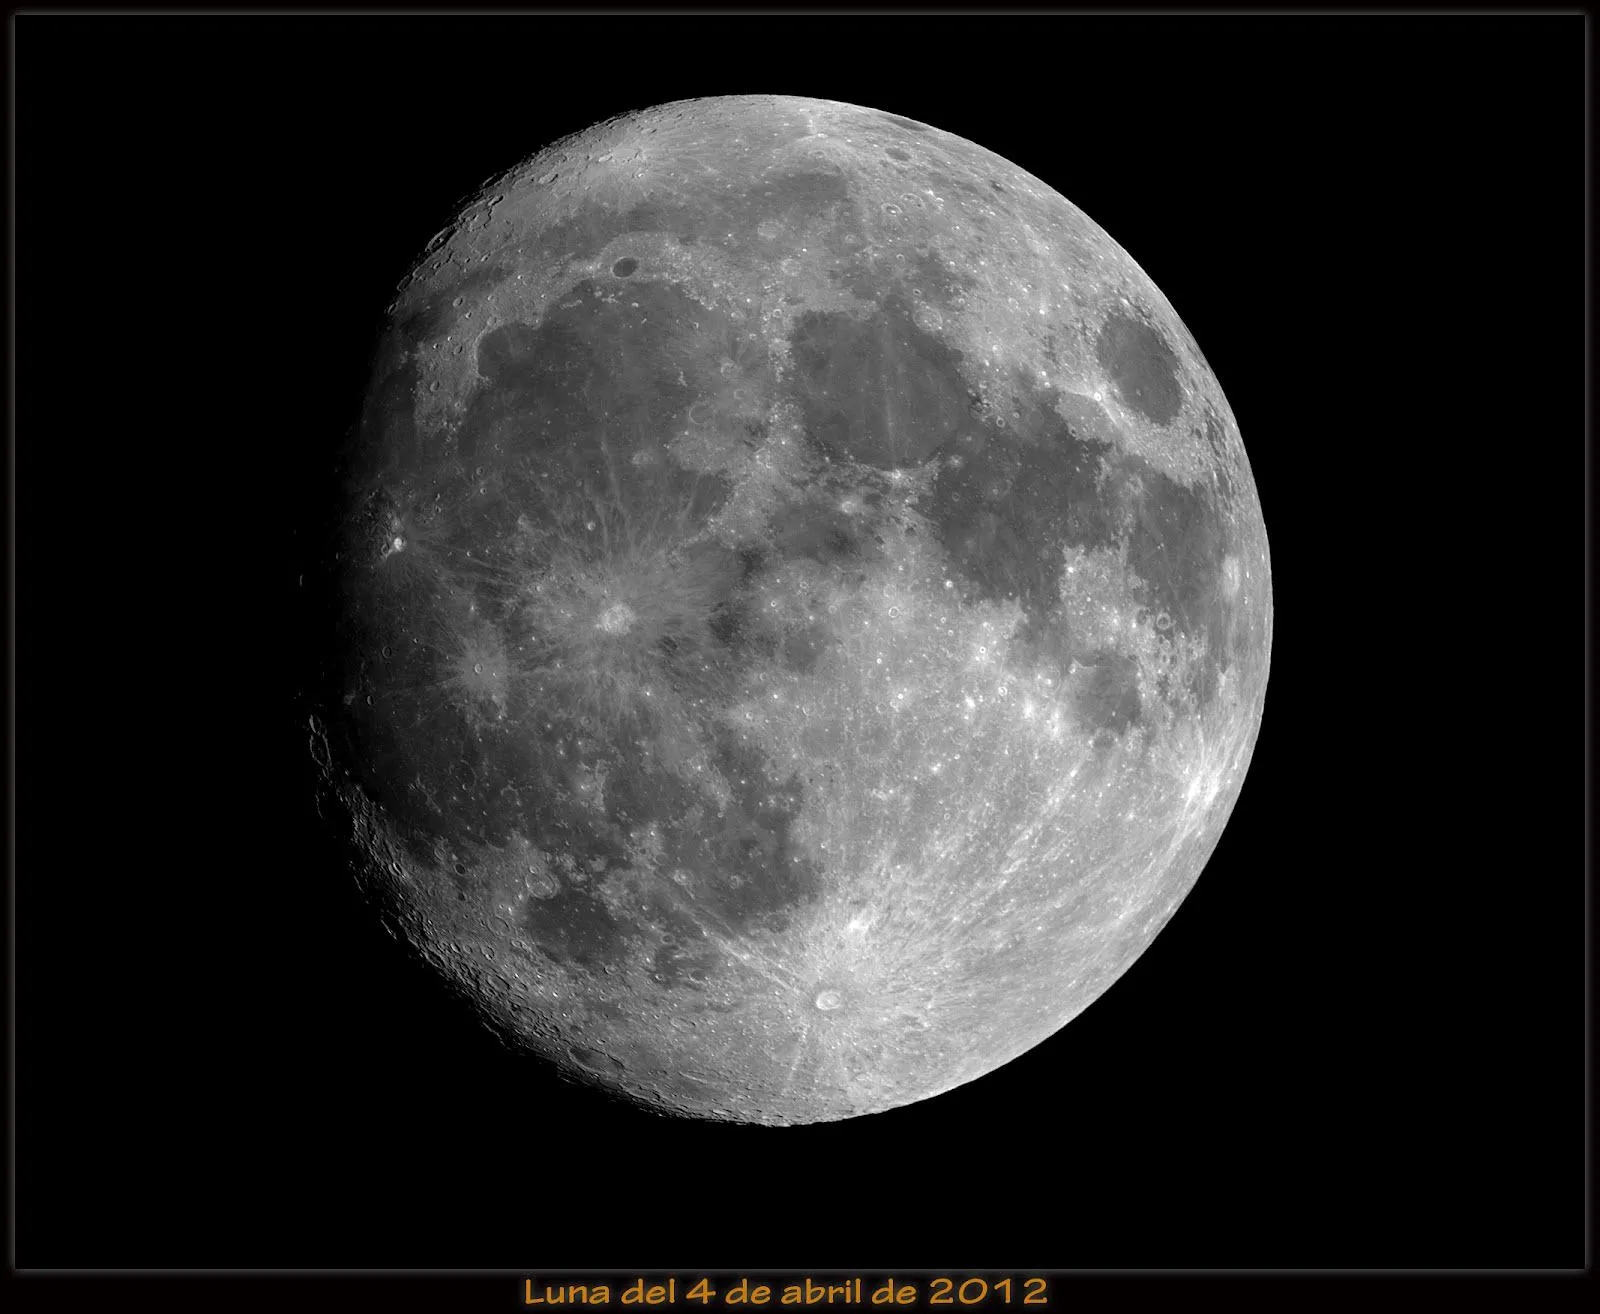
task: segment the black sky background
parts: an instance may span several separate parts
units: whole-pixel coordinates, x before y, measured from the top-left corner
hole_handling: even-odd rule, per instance
[[[1584,26],[1578,18],[982,18],[907,14],[875,17],[19,18],[13,26],[15,143],[15,1266],[744,1270],[1572,1267],[1586,1262],[1586,857],[1580,828],[1586,487]],[[1276,595],[1273,667],[1261,737],[1234,816],[1198,886],[1144,957],[1077,1021],[1026,1057],[936,1100],[850,1123],[780,1130],[680,1124],[612,1105],[503,1050],[364,910],[311,803],[309,759],[293,700],[306,639],[296,606],[307,533],[337,440],[355,418],[383,309],[418,251],[474,187],[559,137],[616,113],[695,95],[761,91],[852,101],[929,122],[1006,155],[1081,206],[1141,263],[1195,334],[1238,416],[1267,516]],[[38,1302],[84,1291],[27,1284]]]

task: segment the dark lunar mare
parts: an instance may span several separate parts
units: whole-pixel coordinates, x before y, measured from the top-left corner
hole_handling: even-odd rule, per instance
[[[804,798],[799,780],[779,776],[752,745],[717,723],[705,668],[715,666],[724,697],[743,662],[768,656],[804,668],[827,640],[812,630],[777,636],[763,630],[742,595],[773,552],[836,560],[857,550],[847,526],[796,503],[776,518],[771,539],[711,565],[697,565],[683,545],[727,497],[726,482],[682,469],[661,448],[692,406],[724,389],[723,363],[760,382],[769,370],[760,343],[668,282],[639,280],[633,263],[624,296],[603,280],[583,280],[534,324],[504,324],[479,339],[477,389],[445,462],[419,454],[405,396],[415,383],[410,365],[381,382],[367,419],[370,447],[392,457],[349,549],[368,569],[352,572],[340,649],[355,660],[344,728],[362,786],[407,835],[411,861],[455,881],[466,899],[476,878],[466,854],[524,837],[549,858],[558,893],[528,903],[520,928],[545,956],[574,969],[599,970],[619,961],[643,932],[651,937],[655,978],[665,987],[699,990],[720,957],[707,949],[705,927],[782,929],[793,907],[817,896],[818,872],[789,837]],[[634,654],[627,679],[643,668],[689,705],[699,699],[701,742],[734,796],[721,815],[707,818],[706,799],[661,757],[666,725],[642,698],[594,708],[592,676],[567,659],[548,614],[523,605],[528,587],[553,569],[605,568],[633,550],[674,553],[678,572],[705,575],[706,587],[690,590],[696,615],[663,620],[651,651]],[[478,628],[506,641],[508,672],[498,717],[448,694],[463,636]],[[694,873],[693,891],[659,883],[630,894],[626,918],[604,894],[607,880],[623,879],[638,858],[629,837],[654,827],[656,869]],[[397,514],[410,525],[407,546],[375,564]],[[582,797],[582,780],[605,779],[601,809]],[[397,488],[413,489],[409,508],[395,501]]]
[[[1065,670],[1071,662],[1094,668],[1092,690],[1078,708],[1094,728],[1120,733],[1139,718],[1134,664],[1126,655],[1085,646],[1063,617],[1059,585],[1066,550],[1126,551],[1129,569],[1144,583],[1139,600],[1172,618],[1176,633],[1204,638],[1208,650],[1190,691],[1201,705],[1209,701],[1228,662],[1229,613],[1217,590],[1229,544],[1215,497],[1187,489],[1151,465],[1063,418],[1061,412],[1086,403],[1018,380],[1017,393],[1025,402],[1006,417],[974,404],[960,353],[914,325],[895,287],[873,287],[880,310],[864,321],[838,312],[802,314],[790,339],[796,367],[790,387],[814,447],[825,461],[858,463],[873,469],[914,468],[936,460],[938,472],[926,511],[970,601],[1020,603],[1024,613],[1024,651],[1029,661]],[[1172,418],[1177,386],[1173,351],[1152,327],[1114,316],[1099,338],[1100,357],[1124,392],[1155,418]]]

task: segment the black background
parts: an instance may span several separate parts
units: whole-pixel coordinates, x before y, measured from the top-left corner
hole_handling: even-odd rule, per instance
[[[1569,1268],[1585,1264],[1585,852],[1579,823],[1585,483],[1585,27],[1581,19],[629,17],[18,19],[14,30],[16,199],[15,1253],[20,1268],[794,1269]],[[311,773],[293,697],[306,638],[295,608],[306,533],[333,447],[357,414],[370,349],[395,285],[462,196],[558,136],[663,100],[752,90],[844,99],[932,123],[998,151],[1070,197],[1140,261],[1200,341],[1238,416],[1266,510],[1276,592],[1273,667],[1260,743],[1233,818],[1197,889],[1137,966],[1061,1034],[997,1072],[930,1102],[845,1124],[774,1130],[675,1123],[609,1104],[500,1048],[364,911],[310,802]],[[85,1288],[35,1280],[21,1288],[37,1301],[82,1302]]]

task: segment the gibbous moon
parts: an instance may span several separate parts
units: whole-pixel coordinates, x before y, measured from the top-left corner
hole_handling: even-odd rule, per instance
[[[1064,1027],[1130,966],[1192,888],[1236,802],[1261,719],[1273,624],[1268,546],[1256,489],[1233,414],[1194,340],[1146,273],[1092,220],[1044,183],[979,145],[892,113],[806,98],[747,96],[674,103],[615,120],[558,143],[490,185],[429,245],[390,306],[364,411],[345,452],[324,687],[310,730],[327,800],[354,825],[362,881],[385,916],[516,1045],[664,1113],[776,1124],[849,1118],[932,1097],[995,1069]]]

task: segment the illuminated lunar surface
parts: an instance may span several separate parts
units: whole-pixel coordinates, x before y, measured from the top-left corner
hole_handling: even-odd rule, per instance
[[[397,293],[358,431],[346,452],[336,621],[327,639],[329,694],[310,723],[326,798],[354,824],[364,882],[391,921],[517,1045],[665,1113],[781,1124],[847,1118],[928,1098],[993,1070],[1059,1030],[1129,968],[1194,884],[1234,806],[1258,730],[1268,673],[1272,615],[1268,548],[1256,489],[1232,412],[1190,334],[1143,270],[1088,217],[1039,180],[967,140],[878,110],[786,97],[740,97],[665,105],[564,140],[488,187],[430,247]]]

